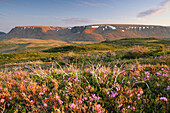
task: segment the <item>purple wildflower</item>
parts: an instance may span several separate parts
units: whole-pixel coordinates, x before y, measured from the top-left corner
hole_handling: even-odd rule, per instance
[[[166,89],[166,90],[170,90],[170,86],[169,85]]]

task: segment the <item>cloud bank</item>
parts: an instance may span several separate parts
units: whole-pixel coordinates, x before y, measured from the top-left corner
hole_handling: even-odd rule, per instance
[[[146,17],[160,14],[167,12],[168,8],[169,9],[168,5],[169,7],[170,0],[165,0],[162,2],[157,6],[153,8],[147,10],[139,13],[137,16],[138,17]]]
[[[88,6],[95,7],[100,7],[109,6],[107,4],[103,3],[94,2],[90,2],[86,1],[78,0],[80,3],[76,5],[86,7]]]
[[[87,18],[66,18],[61,20],[66,24],[72,25],[73,23],[73,25],[76,24],[82,24],[91,23],[95,22],[91,19]]]

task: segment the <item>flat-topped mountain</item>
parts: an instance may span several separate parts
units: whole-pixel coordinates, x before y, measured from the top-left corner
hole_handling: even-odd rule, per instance
[[[161,38],[170,38],[170,27],[161,26],[149,25],[140,25],[112,24],[97,24],[95,25],[80,26],[70,27],[65,27],[45,26],[18,26],[14,28],[2,38],[1,39],[22,38],[42,39],[46,40],[47,39],[59,40],[64,41],[91,41],[98,42],[108,40],[112,40],[126,38],[146,38],[150,37]]]

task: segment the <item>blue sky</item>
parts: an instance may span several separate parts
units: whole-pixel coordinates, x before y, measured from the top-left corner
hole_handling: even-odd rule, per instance
[[[0,0],[0,31],[9,32],[12,27],[19,26],[32,25],[55,26],[74,26],[78,25],[99,24],[148,24],[159,25],[170,26],[170,0]]]

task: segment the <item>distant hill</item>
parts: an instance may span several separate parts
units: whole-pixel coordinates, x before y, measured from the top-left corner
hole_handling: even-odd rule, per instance
[[[7,33],[1,32],[0,31],[0,35],[3,35]]]
[[[170,27],[161,26],[149,25],[139,25],[113,24],[99,24],[97,25],[78,26],[72,27],[65,27],[45,26],[18,26],[14,28],[2,38],[1,39],[23,38],[41,39],[45,40],[50,39],[54,40],[67,41],[88,41],[99,42],[109,40],[113,40],[127,38],[146,38],[150,37],[161,38],[170,38]]]
[[[0,40],[2,40],[6,33],[2,32],[0,32]]]

